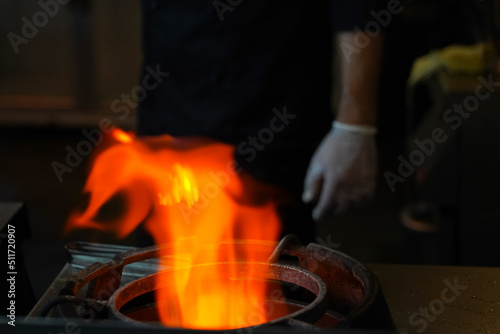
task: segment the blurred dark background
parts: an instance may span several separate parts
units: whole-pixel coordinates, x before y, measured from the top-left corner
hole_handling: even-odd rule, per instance
[[[403,183],[398,183],[393,192],[384,178],[384,171],[396,172],[399,164],[398,156],[407,154],[412,148],[412,140],[430,135],[427,130],[443,124],[440,115],[455,103],[461,103],[478,85],[477,74],[444,74],[431,77],[420,85],[416,91],[406,85],[414,60],[432,50],[455,44],[471,45],[489,41],[491,25],[488,20],[491,15],[488,1],[415,1],[401,1],[405,11],[393,18],[386,32],[386,47],[381,79],[378,146],[380,155],[378,188],[374,199],[365,207],[345,213],[330,221],[318,224],[319,243],[339,244],[338,249],[365,263],[411,263],[500,266],[498,239],[500,235],[500,184],[498,174],[500,164],[497,151],[500,115],[497,92],[480,104],[480,111],[474,113],[443,147],[439,149]],[[81,129],[97,129],[100,119],[109,118],[116,126],[126,129],[134,129],[135,111],[122,118],[111,109],[112,101],[131,91],[137,85],[141,66],[140,11],[139,0],[72,1],[66,5],[60,5],[59,12],[27,42],[18,45],[19,52],[15,53],[8,38],[9,31],[20,34],[23,15],[29,18],[41,9],[36,2],[20,0],[0,3],[0,158],[0,202],[20,201],[26,204],[31,234],[25,245],[25,256],[28,265],[42,281],[34,293],[40,294],[66,260],[63,245],[70,240],[61,233],[69,213],[79,202],[87,171],[85,159],[59,180],[53,169],[53,162],[65,162],[67,146],[75,147],[85,138]],[[95,241],[132,244],[134,240],[117,241],[104,237]],[[71,239],[88,237],[83,235],[72,235]]]

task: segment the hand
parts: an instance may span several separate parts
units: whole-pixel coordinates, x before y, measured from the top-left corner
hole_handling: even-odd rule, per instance
[[[317,204],[313,211],[313,219],[319,220],[346,210],[348,207],[358,205],[372,197],[375,187],[375,178],[377,167],[377,158],[374,133],[362,133],[342,128],[334,128],[325,137],[312,157],[305,180],[303,198],[304,203],[318,200]]]

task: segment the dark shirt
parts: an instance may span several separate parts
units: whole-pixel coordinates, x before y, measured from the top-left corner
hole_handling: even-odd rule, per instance
[[[156,89],[149,91],[146,99],[141,102],[138,117],[138,134],[142,135],[205,136],[235,145],[237,160],[246,168],[264,179],[272,179],[295,163],[303,175],[312,151],[331,126],[332,113],[330,106],[332,46],[332,31],[347,30],[357,26],[361,28],[369,17],[370,1],[356,0],[329,1],[308,0],[142,0],[143,20],[144,67],[160,68],[170,74]]]

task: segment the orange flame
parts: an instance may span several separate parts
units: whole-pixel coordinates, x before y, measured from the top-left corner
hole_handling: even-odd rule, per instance
[[[159,316],[166,326],[205,329],[227,329],[256,325],[268,320],[262,304],[266,298],[266,281],[245,279],[232,279],[228,273],[238,273],[238,261],[248,262],[248,273],[253,272],[252,262],[263,262],[267,255],[260,254],[250,245],[236,255],[235,249],[223,252],[216,245],[235,239],[276,240],[279,234],[280,226],[273,199],[277,193],[262,191],[264,186],[235,172],[232,159],[234,148],[224,144],[191,139],[182,140],[167,136],[138,139],[118,129],[111,134],[115,142],[97,155],[84,189],[91,196],[85,212],[73,213],[68,221],[66,231],[77,228],[92,228],[115,233],[119,239],[126,236],[142,223],[158,244],[169,243],[173,245],[173,254],[162,254],[170,256],[167,265],[172,268],[189,268],[181,270],[173,270],[171,275],[159,275],[158,287],[166,287],[157,290],[157,301],[168,301],[159,304]],[[109,201],[119,195],[126,200],[126,213],[105,223],[99,217],[100,209]],[[227,263],[231,268],[213,272],[217,266],[203,266],[203,264]],[[188,270],[195,265],[197,270]]]

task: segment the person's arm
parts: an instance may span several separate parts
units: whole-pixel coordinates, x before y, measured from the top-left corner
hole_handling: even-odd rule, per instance
[[[336,120],[343,123],[367,125],[374,126],[376,119],[379,71],[382,54],[383,37],[379,35],[371,38],[366,35],[362,36],[356,36],[362,32],[341,32],[336,35],[334,44],[337,48],[337,54],[339,59],[340,81],[341,88],[340,97]],[[364,40],[362,38],[369,38],[370,43],[363,48],[357,46],[356,41]]]
[[[363,47],[356,47],[360,32],[342,32],[337,34],[335,41],[337,47],[340,66],[340,82],[341,86],[340,97],[336,120],[332,129],[325,137],[312,158],[305,181],[303,199],[306,202],[318,201],[313,213],[314,219],[319,220],[343,211],[347,208],[358,204],[371,197],[374,191],[377,166],[377,159],[374,136],[377,106],[378,82],[379,72],[382,50],[382,36],[372,37],[369,43]]]

